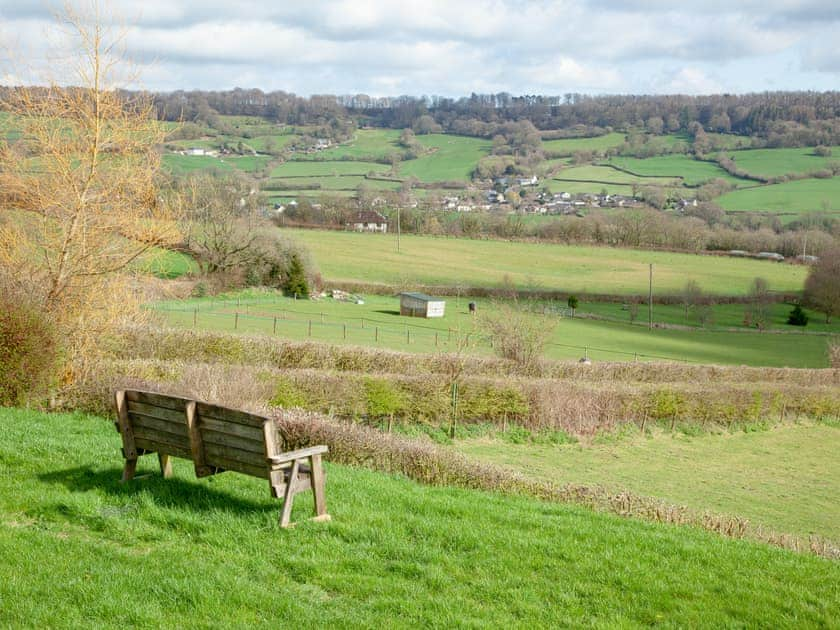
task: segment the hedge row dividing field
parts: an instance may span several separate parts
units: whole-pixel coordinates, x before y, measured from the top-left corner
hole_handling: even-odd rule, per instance
[[[165,481],[156,475],[119,485],[121,459],[111,423],[92,417],[0,410],[0,595],[0,625],[49,627],[310,625],[414,627],[445,624],[474,626],[582,624],[586,625],[799,626],[830,626],[838,616],[838,563],[745,541],[733,541],[691,528],[652,524],[596,513],[586,509],[471,490],[425,487],[406,479],[328,463],[328,507],[334,521],[281,530],[276,525],[277,501],[270,499],[264,482],[232,473],[197,482],[190,464],[176,461],[174,478]],[[292,518],[303,520],[309,507],[301,496]],[[148,461],[141,472],[153,472]]]

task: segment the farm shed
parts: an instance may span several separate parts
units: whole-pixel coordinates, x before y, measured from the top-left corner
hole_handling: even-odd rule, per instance
[[[443,317],[445,309],[445,301],[422,293],[412,292],[400,293],[400,314],[404,316],[429,318],[434,317]]]
[[[359,232],[380,232],[387,233],[388,219],[378,212],[374,211],[361,211],[356,214],[353,220],[348,223],[348,227]]]

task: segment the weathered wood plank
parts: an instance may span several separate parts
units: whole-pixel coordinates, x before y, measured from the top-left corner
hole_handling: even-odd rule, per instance
[[[216,466],[222,468],[227,471],[231,471],[238,472],[262,479],[268,479],[269,475],[267,467],[258,467],[220,456],[214,455],[212,458],[212,466]]]
[[[135,426],[134,431],[135,439],[142,438],[147,441],[173,445],[186,450],[190,450],[190,443],[188,438],[181,436],[141,426]]]
[[[126,390],[126,397],[128,401],[141,403],[180,411],[185,410],[188,399],[179,397],[138,390]]]
[[[238,424],[233,424],[207,417],[200,417],[200,424],[202,431],[208,430],[220,433],[257,441],[262,445],[263,433],[261,429],[250,426]]]
[[[268,458],[273,464],[279,464],[297,459],[307,458],[313,455],[319,455],[328,452],[328,447],[324,445],[310,447],[286,452],[275,455]]]
[[[259,454],[264,454],[265,447],[262,441],[248,439],[224,433],[208,430],[202,425],[201,432],[204,442],[208,444],[216,444],[223,445]]]
[[[323,471],[322,460],[321,454],[313,454],[310,459],[312,468],[311,479],[311,486],[313,491],[316,516],[322,516],[326,514],[325,487],[325,479]]]
[[[256,453],[218,444],[204,443],[206,460],[209,465],[213,465],[217,457],[221,457],[265,470],[269,467],[262,453]]]
[[[299,460],[294,460],[292,466],[288,483],[284,495],[284,500],[280,518],[280,526],[285,528],[289,525],[295,491],[295,486],[298,479]]]
[[[123,449],[124,457],[128,460],[137,460],[137,451],[132,424],[128,416],[126,400],[126,392],[122,390],[115,391],[115,403],[117,415],[117,421],[119,425],[123,443]]]
[[[135,441],[138,447],[142,448],[150,452],[162,453],[189,460],[191,460],[191,453],[188,448],[184,448],[177,445],[137,437]]]
[[[264,417],[239,410],[230,409],[210,404],[199,402],[197,404],[197,415],[202,418],[206,417],[238,424],[255,427],[261,429],[263,424],[267,420]]]
[[[129,413],[154,418],[162,421],[185,425],[184,410],[176,410],[149,404],[131,401],[128,401],[128,409]]]
[[[170,478],[172,475],[172,466],[170,456],[167,454],[162,453],[158,453],[159,464],[163,478]]]
[[[159,431],[180,437],[184,439],[188,439],[188,432],[185,422],[178,424],[172,422],[164,421],[158,419],[129,412],[128,415],[134,427],[137,428],[143,427],[149,431]]]
[[[206,453],[201,431],[198,425],[199,422],[196,411],[197,403],[191,400],[187,405],[185,411],[186,422],[188,430],[190,447],[196,475],[200,477],[208,474],[208,466],[206,462]]]

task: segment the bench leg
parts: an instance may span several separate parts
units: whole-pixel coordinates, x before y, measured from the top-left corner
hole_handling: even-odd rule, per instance
[[[158,457],[161,473],[164,478],[170,478],[172,475],[172,466],[171,461],[169,455],[165,454],[158,453]]]
[[[125,483],[129,481],[134,477],[136,470],[138,460],[136,459],[128,459],[126,460],[122,477],[121,482]]]
[[[319,520],[328,520],[325,498],[325,479],[323,471],[321,454],[316,454],[311,456],[310,460],[311,468],[311,485],[314,497],[315,511],[316,515],[315,518]]]
[[[299,468],[299,461],[295,460],[292,465],[289,477],[284,494],[284,501],[280,518],[280,526],[284,528],[289,526],[290,520],[297,476]]]

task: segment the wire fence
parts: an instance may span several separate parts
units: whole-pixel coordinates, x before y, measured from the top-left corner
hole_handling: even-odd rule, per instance
[[[160,303],[147,308],[166,313],[171,322],[188,327],[267,334],[288,338],[372,346],[432,351],[436,349],[451,351],[461,349],[492,351],[494,343],[493,337],[477,331],[451,327],[438,327],[411,322],[397,324],[368,316],[337,318],[325,312],[297,308],[282,308],[290,299],[275,297],[260,298],[206,299],[199,301],[186,301],[178,304]],[[577,354],[581,360],[590,359],[602,360],[665,361],[688,363],[698,362],[681,357],[588,345],[548,342],[545,348],[562,350],[564,355]],[[549,313],[559,317],[568,316],[568,309],[558,308]]]

